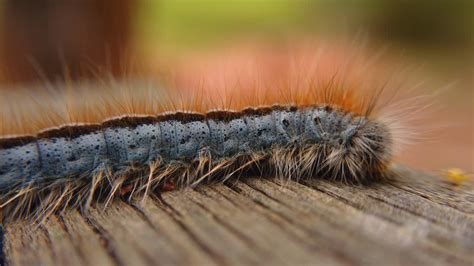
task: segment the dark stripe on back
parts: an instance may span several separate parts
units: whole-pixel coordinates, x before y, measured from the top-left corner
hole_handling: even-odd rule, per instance
[[[271,107],[262,107],[260,108],[247,108],[241,111],[241,112],[243,115],[244,116],[261,116],[269,114],[274,111],[273,110]]]
[[[89,125],[66,125],[59,128],[49,129],[39,133],[36,137],[40,139],[55,138],[67,138],[72,139],[84,135],[99,131],[103,128],[100,124],[91,124]]]
[[[153,124],[157,122],[158,120],[156,117],[152,116],[122,116],[124,117],[110,119],[103,122],[102,123],[102,128],[117,128],[115,127],[124,128],[135,128],[141,125],[149,124]]]
[[[198,121],[202,121],[206,119],[205,115],[199,113],[195,113],[175,112],[177,113],[172,113],[160,115],[157,116],[157,121],[161,122],[164,121],[169,121],[174,120],[184,122],[184,123]]]
[[[33,142],[36,141],[36,137],[32,136],[18,136],[20,137],[6,138],[0,138],[0,149],[7,149],[19,146],[22,146]]]
[[[227,121],[228,121],[241,118],[244,115],[240,112],[230,111],[224,111],[217,110],[213,111],[207,112],[205,116],[207,120]]]

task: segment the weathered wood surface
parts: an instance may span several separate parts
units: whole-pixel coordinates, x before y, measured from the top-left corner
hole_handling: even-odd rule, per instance
[[[292,182],[282,186],[276,180],[259,178],[247,179],[231,184],[206,185],[197,188],[163,193],[159,198],[149,198],[142,203],[131,206],[119,201],[106,209],[93,209],[88,217],[83,217],[77,211],[54,217],[35,229],[24,221],[5,225],[4,253],[6,262],[11,265],[358,265],[474,265],[474,185],[455,186],[444,182],[438,177],[428,176],[398,167],[398,176],[394,181],[362,187],[347,185],[321,180],[300,183]]]

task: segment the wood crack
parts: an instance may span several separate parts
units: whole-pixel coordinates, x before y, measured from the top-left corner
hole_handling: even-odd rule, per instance
[[[89,228],[98,236],[101,241],[100,242],[103,246],[105,249],[107,253],[116,265],[121,266],[125,264],[120,260],[120,259],[118,255],[114,249],[113,245],[111,244],[110,237],[106,231],[87,217],[83,217],[84,221]]]
[[[225,261],[220,255],[216,253],[212,250],[204,243],[190,230],[186,226],[182,221],[181,215],[172,205],[168,203],[158,194],[157,200],[154,200],[154,204],[159,208],[164,210],[169,209],[168,212],[170,216],[176,223],[192,240],[196,245],[198,247],[216,261],[218,264],[223,265]],[[165,206],[167,208],[163,208],[159,203]]]

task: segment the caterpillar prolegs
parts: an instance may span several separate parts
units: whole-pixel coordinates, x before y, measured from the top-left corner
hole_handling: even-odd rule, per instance
[[[321,177],[351,182],[363,182],[372,181],[382,177],[392,154],[392,138],[388,127],[382,123],[341,109],[336,106],[325,105],[292,106],[286,105],[275,105],[267,107],[249,108],[239,112],[229,111],[213,111],[206,113],[190,113],[180,112],[163,114],[156,116],[125,116],[108,120],[100,124],[70,125],[44,131],[35,136],[0,139],[0,184],[3,212],[6,217],[22,216],[31,212],[31,208],[45,212],[69,205],[83,206],[90,203],[92,198],[106,193],[109,198],[121,193],[128,186],[127,192],[140,193],[153,191],[169,181],[181,185],[195,185],[203,181],[216,179],[223,180],[237,176],[247,171],[256,171],[260,174],[273,174],[279,177],[296,179]]]

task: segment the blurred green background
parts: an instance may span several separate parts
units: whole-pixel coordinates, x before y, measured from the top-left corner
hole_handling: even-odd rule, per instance
[[[362,0],[356,1],[265,0],[231,0],[225,1],[207,0],[201,1],[177,0],[139,1],[136,19],[137,38],[146,45],[157,43],[166,48],[181,48],[212,43],[249,35],[265,35],[271,38],[277,38],[287,34],[312,34],[333,35],[346,34],[353,35],[354,31],[364,33],[377,41],[388,41],[413,48],[469,48],[473,43],[472,35],[474,6],[473,1],[416,0],[412,1]]]

